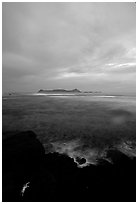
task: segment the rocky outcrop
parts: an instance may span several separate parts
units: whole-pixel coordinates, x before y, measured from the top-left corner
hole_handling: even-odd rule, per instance
[[[78,168],[74,160],[63,154],[53,153],[46,154],[42,145],[32,131],[28,131],[15,134],[14,136],[8,137],[3,142],[3,151],[2,149],[3,164],[2,168],[3,172],[3,197],[3,201],[9,201],[13,202],[18,201],[44,202],[49,201],[63,201],[67,202],[76,201],[80,202],[84,201],[97,202],[115,201],[132,202],[136,200],[136,163],[135,159],[130,159],[121,152],[114,150],[110,150],[108,153],[108,158],[111,158],[114,163],[114,165],[104,160],[99,161],[99,165],[96,166],[92,165],[82,168]],[[83,163],[85,161],[78,158],[78,162]]]
[[[22,193],[23,186],[31,180],[37,180],[38,175],[42,175],[41,171],[42,167],[45,157],[45,153],[44,149],[42,145],[36,137],[35,132],[34,134],[31,130],[26,132],[22,132],[15,135],[11,137],[9,137],[5,140],[3,140],[2,147],[3,145],[2,154],[2,159],[3,181],[3,201],[9,201],[13,202],[18,201],[22,201],[23,198]],[[51,174],[45,169],[45,176],[43,179],[47,178],[47,184],[45,188],[51,189],[50,188],[48,184],[49,179],[51,178]],[[48,192],[48,196],[50,197],[50,192]],[[52,185],[52,178],[50,182]]]

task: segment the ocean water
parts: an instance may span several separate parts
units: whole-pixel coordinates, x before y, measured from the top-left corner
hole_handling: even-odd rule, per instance
[[[35,132],[45,148],[46,153],[51,152],[58,152],[61,154],[65,154],[74,159],[78,166],[79,167],[84,167],[91,164],[98,164],[99,159],[104,159],[112,163],[111,159],[107,157],[107,151],[110,149],[116,149],[122,152],[126,155],[131,158],[136,156],[136,98],[133,96],[98,95],[65,95],[53,94],[55,95],[35,94],[17,94],[3,97],[2,106],[2,123],[3,139],[8,138],[6,137],[20,131],[31,130]]]

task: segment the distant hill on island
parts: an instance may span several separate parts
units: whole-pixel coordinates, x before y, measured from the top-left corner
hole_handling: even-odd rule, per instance
[[[37,92],[39,93],[43,93],[56,94],[60,94],[69,93],[76,94],[74,93],[78,94],[76,93],[80,94],[78,93],[82,94],[80,93],[87,94],[92,93],[97,94],[102,92],[98,91],[80,91],[80,90],[75,88],[75,89],[68,90],[64,89],[55,89],[45,90],[41,89]]]
[[[45,90],[41,89],[37,92],[40,93],[81,93],[81,91],[77,89],[68,90],[62,89],[57,89]]]

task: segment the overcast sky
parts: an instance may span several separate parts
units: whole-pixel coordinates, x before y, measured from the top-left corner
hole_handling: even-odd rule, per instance
[[[136,52],[136,7],[135,3],[60,3],[11,3],[5,2],[3,5],[2,31],[3,51],[3,91],[38,91],[39,89],[62,88],[70,89],[75,88],[82,90],[102,91],[122,93],[135,92],[136,62],[135,56]]]

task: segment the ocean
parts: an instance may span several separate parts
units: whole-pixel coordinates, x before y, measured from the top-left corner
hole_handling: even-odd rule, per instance
[[[117,149],[129,157],[132,158],[136,156],[136,99],[134,96],[104,95],[85,94],[79,95],[53,94],[51,95],[31,93],[27,94],[22,94],[4,95],[2,99],[2,124],[3,140],[17,132],[29,130],[34,131],[44,147],[46,153],[53,152],[57,152],[61,154],[65,154],[74,159],[78,166],[78,167],[82,168],[91,164],[97,165],[101,158],[111,163],[112,163],[111,159],[107,157],[107,151],[111,149]],[[85,158],[85,163],[80,161]]]

